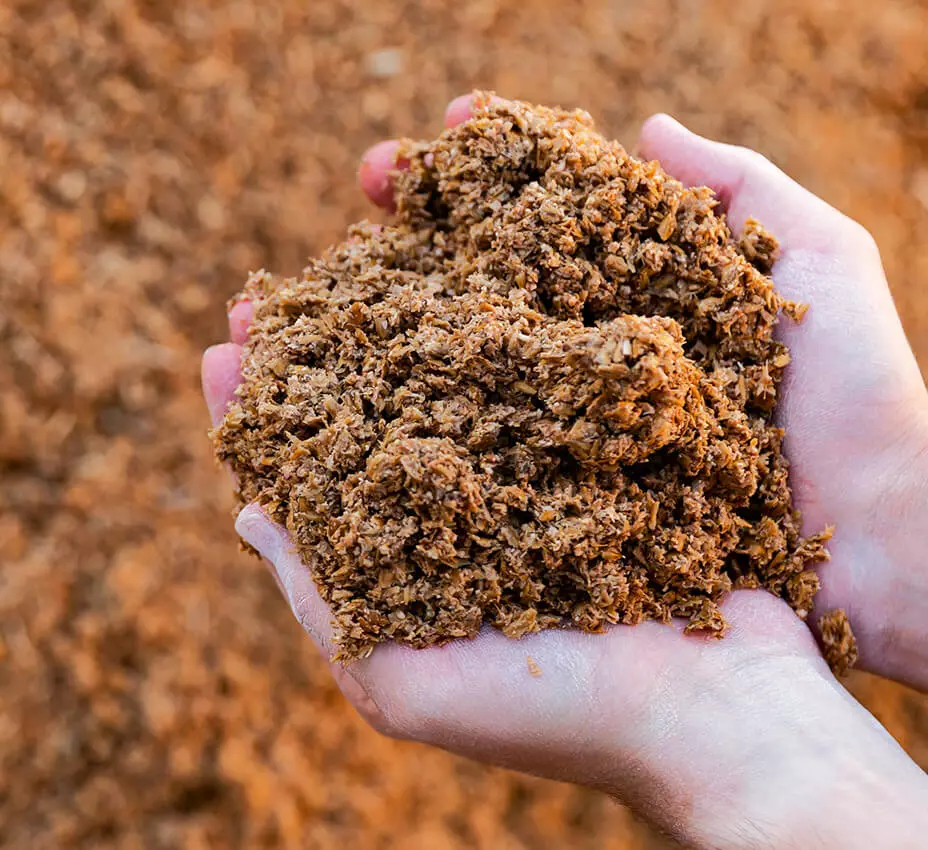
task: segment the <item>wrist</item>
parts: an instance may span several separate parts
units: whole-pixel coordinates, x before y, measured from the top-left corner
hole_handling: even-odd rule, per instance
[[[753,816],[743,818],[739,829],[728,846],[732,848],[803,848],[812,847],[868,850],[873,847],[921,848],[928,828],[928,783],[920,769],[901,752],[894,753],[880,741],[864,746],[846,741],[811,748],[792,764],[783,766],[778,779],[781,799],[775,801],[776,791],[769,786],[762,790],[762,799],[753,799]]]
[[[874,555],[892,568],[877,573],[885,577],[882,586],[871,590],[867,614],[878,634],[874,659],[865,659],[865,668],[928,692],[928,561],[924,533],[928,526],[928,414],[913,418],[912,433],[906,439],[898,463],[897,483],[882,500],[879,517],[873,524],[868,545],[876,544]]]
[[[652,689],[642,694],[640,707],[614,718],[606,710],[586,729],[598,744],[583,760],[579,774],[559,777],[600,787],[641,813],[686,846],[696,848],[808,848],[810,836],[823,838],[816,846],[844,848],[882,846],[878,841],[856,843],[858,835],[871,838],[875,824],[887,835],[902,835],[917,823],[928,833],[928,779],[869,713],[838,684],[816,651],[810,634],[780,600],[761,592],[739,591],[725,605],[733,628],[723,641],[700,644],[690,639],[694,652],[680,668],[662,666]],[[593,702],[606,707],[614,702],[609,693],[626,688],[625,678],[614,682],[607,665],[600,670]]]
[[[752,761],[743,768],[730,800],[706,810],[686,837],[693,847],[738,850],[742,848],[805,848],[810,846],[851,850],[883,846],[920,848],[928,831],[928,778],[866,710],[852,700],[823,671],[822,681],[832,693],[822,692],[804,701],[805,717],[780,724],[781,731],[756,752]]]

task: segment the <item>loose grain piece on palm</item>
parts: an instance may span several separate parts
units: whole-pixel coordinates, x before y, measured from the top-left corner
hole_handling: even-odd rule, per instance
[[[480,99],[473,118],[428,143],[404,143],[409,169],[395,176],[397,214],[383,229],[363,223],[293,280],[257,272],[243,291],[255,306],[238,399],[214,434],[218,453],[236,472],[242,503],[256,501],[290,533],[333,614],[338,658],[352,661],[389,638],[418,648],[474,634],[487,623],[514,637],[548,627],[571,625],[594,632],[610,624],[685,616],[690,626],[722,636],[726,625],[717,603],[734,587],[763,587],[780,596],[805,618],[819,585],[810,565],[826,559],[827,532],[803,539],[788,483],[781,431],[772,424],[779,381],[790,354],[772,335],[781,311],[798,318],[802,308],[779,297],[769,277],[777,242],[754,221],[736,241],[708,188],[688,188],[597,133],[588,114]]]
[[[823,653],[826,660],[836,675],[845,675],[858,659],[858,646],[846,613],[843,609],[836,609],[823,615],[818,622]]]

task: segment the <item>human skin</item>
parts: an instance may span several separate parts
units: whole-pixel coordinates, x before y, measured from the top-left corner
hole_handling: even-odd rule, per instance
[[[616,626],[599,635],[553,629],[513,641],[488,628],[475,639],[420,651],[388,643],[349,667],[331,666],[344,694],[371,725],[385,734],[432,744],[484,761],[601,789],[624,801],[682,843],[698,848],[923,846],[928,829],[928,779],[872,717],[838,684],[823,661],[811,632],[782,601],[763,591],[739,591],[722,605],[732,628],[723,641],[683,633],[682,623]],[[803,512],[806,533],[837,526],[816,609],[846,608],[858,637],[863,668],[928,690],[928,562],[917,533],[928,526],[928,395],[894,309],[875,244],[865,230],[798,186],[757,153],[700,139],[666,116],[655,116],[643,128],[638,150],[687,184],[714,188],[735,228],[752,215],[778,236],[783,249],[772,275],[782,295],[812,305],[802,324],[781,323],[779,334],[793,351],[779,405],[796,504]],[[328,659],[332,650],[328,612],[286,535],[253,504],[241,511],[235,528],[266,559],[297,618]],[[240,303],[229,316],[232,342],[209,349],[203,357],[204,392],[214,423],[220,420],[237,387],[250,307]],[[395,166],[397,143],[385,141],[367,153],[360,169],[361,185],[374,202],[389,209],[392,203],[389,173]],[[448,107],[448,125],[467,119],[471,101],[460,97]]]

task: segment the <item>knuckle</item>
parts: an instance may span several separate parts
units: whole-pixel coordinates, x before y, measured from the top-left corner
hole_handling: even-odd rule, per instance
[[[828,207],[834,219],[828,219],[828,230],[831,236],[828,247],[832,250],[839,251],[859,260],[865,260],[869,263],[878,263],[880,259],[880,250],[874,237],[862,224],[840,212]]]
[[[848,238],[854,242],[860,250],[864,251],[874,256],[878,256],[880,252],[876,241],[870,231],[857,221],[845,216],[845,221],[848,232]]]
[[[774,168],[774,163],[764,155],[756,150],[746,147],[739,148],[741,158],[744,166],[753,170]]]
[[[380,735],[397,740],[409,740],[409,736],[384,713],[379,709],[370,697],[366,697],[361,700],[351,700],[353,706],[367,724]]]
[[[779,173],[779,170],[775,164],[763,154],[751,148],[740,146],[736,148],[738,165],[742,174],[746,177],[750,176],[763,177],[769,176],[775,173]]]

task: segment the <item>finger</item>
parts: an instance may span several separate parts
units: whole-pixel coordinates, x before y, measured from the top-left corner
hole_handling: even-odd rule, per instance
[[[447,128],[455,127],[473,116],[478,100],[486,95],[479,95],[472,93],[454,98],[447,107],[444,121]],[[491,94],[487,102],[491,104],[504,103],[503,99]]]
[[[780,257],[772,273],[778,291],[787,298],[811,305],[811,311],[800,326],[782,323],[778,334],[793,349],[794,363],[789,379],[805,397],[820,399],[817,416],[824,407],[828,415],[845,416],[848,399],[869,390],[886,395],[906,395],[920,380],[885,280],[877,247],[865,229],[802,187],[758,153],[745,148],[714,142],[696,135],[665,114],[649,118],[642,130],[638,148],[644,156],[658,159],[668,172],[688,185],[706,185],[715,190],[727,208],[729,222],[737,233],[748,216],[758,219],[780,240]],[[862,344],[869,350],[861,368],[847,369],[847,363],[859,363]],[[833,401],[832,410],[824,406]]]
[[[342,693],[368,722],[377,727],[382,726],[382,716],[366,690],[352,674],[351,670],[338,663],[329,662],[333,653],[331,612],[319,594],[309,570],[302,562],[285,529],[273,522],[257,504],[250,504],[241,510],[236,521],[236,530],[240,537],[257,551],[266,562],[294,616],[313,641],[324,657]]]
[[[300,623],[318,645],[330,654],[332,633],[330,612],[318,592],[312,579],[310,571],[302,562],[285,529],[273,522],[258,504],[249,504],[240,511],[235,524],[236,533],[267,560],[276,574],[279,584],[294,614]]]
[[[228,314],[228,319],[230,338],[233,343],[243,346],[247,339],[247,332],[253,316],[253,306],[251,302],[247,300],[241,300],[232,306]]]
[[[203,392],[213,426],[217,426],[222,420],[228,407],[235,398],[235,391],[241,382],[241,365],[242,347],[234,343],[225,343],[210,347],[204,352],[201,365],[201,380]]]
[[[870,241],[864,229],[794,181],[761,154],[747,148],[715,142],[695,134],[668,115],[658,114],[645,121],[637,147],[644,157],[659,160],[666,171],[687,185],[707,185],[715,191],[728,215],[733,229],[738,232],[748,217],[755,217],[774,233],[786,249],[797,249],[827,251],[856,249],[861,238]]]
[[[445,112],[444,121],[445,127],[450,128],[457,126],[467,120],[471,117],[474,98],[474,94],[468,94],[454,98],[449,104]]]
[[[403,161],[398,158],[400,143],[396,140],[386,140],[375,145],[363,155],[359,171],[359,181],[362,189],[373,203],[389,212],[394,210],[392,171],[404,167]]]
[[[397,140],[385,140],[373,146],[363,155],[359,171],[359,181],[362,189],[373,203],[390,212],[394,211],[393,188],[391,172],[408,167],[408,163],[398,156],[400,144]],[[471,117],[476,98],[474,94],[460,96],[451,101],[446,110],[444,121],[446,127],[450,128],[462,123]],[[494,96],[491,101],[500,100]]]

